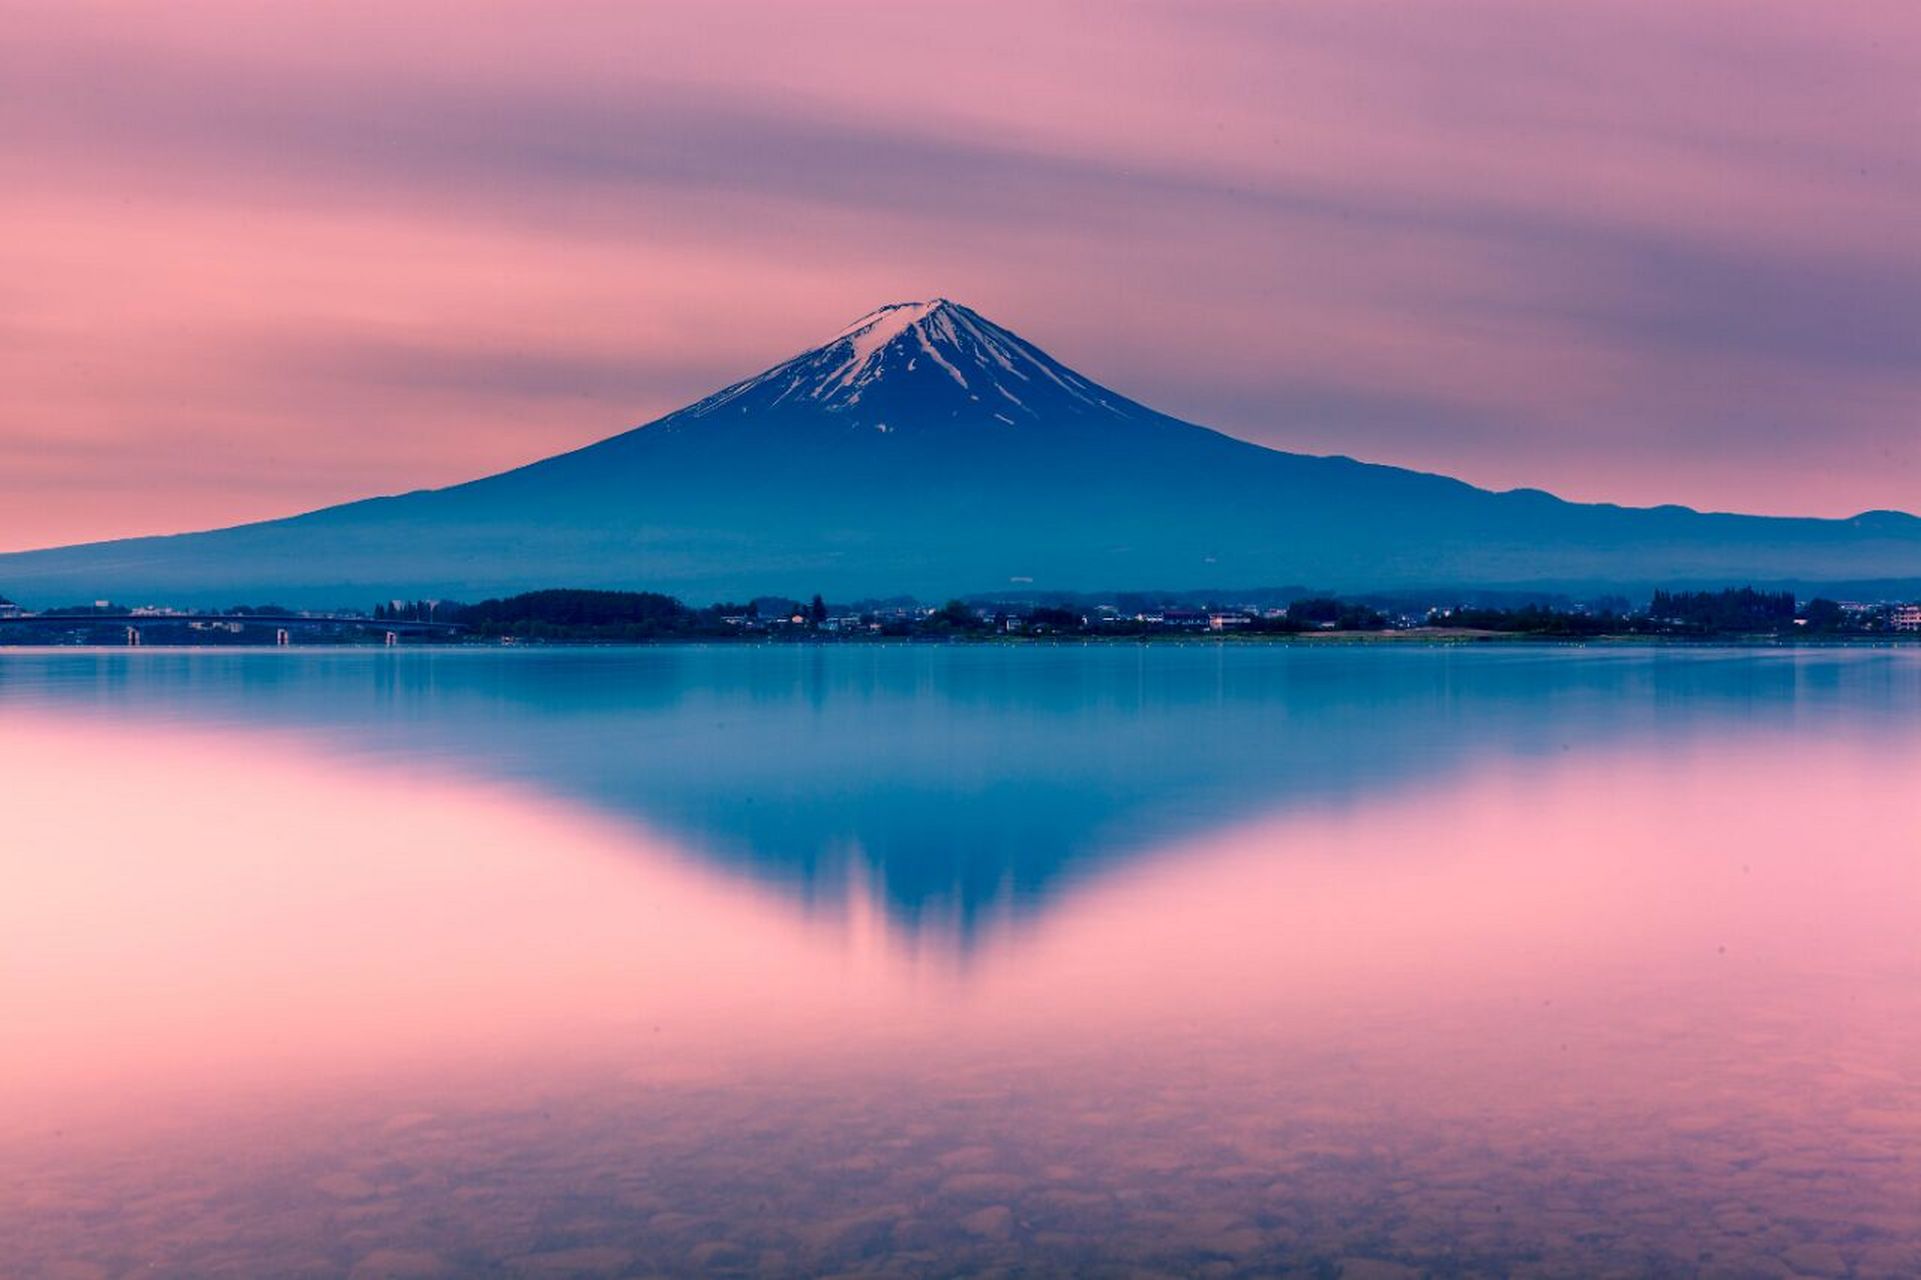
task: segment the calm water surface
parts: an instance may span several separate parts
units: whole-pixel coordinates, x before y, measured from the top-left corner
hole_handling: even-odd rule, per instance
[[[577,651],[0,653],[0,1274],[55,1277],[856,1275],[1899,1276],[1921,1275],[1921,655],[1909,651],[1196,647],[736,647]]]

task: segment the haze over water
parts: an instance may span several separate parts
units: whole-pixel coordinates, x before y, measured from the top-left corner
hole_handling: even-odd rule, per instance
[[[1913,651],[1240,646],[952,647],[871,645],[438,652],[10,652],[0,663],[0,769],[7,780],[0,941],[0,1222],[9,1274],[60,1276],[559,1276],[1036,1273],[1132,1274],[1905,1276],[1921,1272],[1921,663]]]

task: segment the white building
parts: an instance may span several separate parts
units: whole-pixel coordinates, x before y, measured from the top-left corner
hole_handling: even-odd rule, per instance
[[[1921,604],[1895,605],[1890,614],[1890,624],[1893,630],[1907,632],[1921,632]]]

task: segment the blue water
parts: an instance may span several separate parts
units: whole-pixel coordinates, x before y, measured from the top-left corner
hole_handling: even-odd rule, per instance
[[[0,1115],[0,1230],[24,1275],[1244,1274],[1921,1275],[1921,902],[1915,898],[1921,661],[1905,650],[1203,645],[734,647],[515,650],[10,652],[0,656],[0,759],[14,784],[18,1002],[59,1068],[0,1077],[21,1101]],[[237,917],[270,919],[226,971],[195,948]],[[460,869],[490,829],[516,833],[488,853],[489,898]],[[114,996],[121,946],[155,980]],[[102,886],[164,905],[142,918]],[[163,1028],[202,1027],[190,1052]]]

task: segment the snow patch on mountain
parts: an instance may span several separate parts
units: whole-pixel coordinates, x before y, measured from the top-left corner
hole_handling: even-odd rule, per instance
[[[981,407],[981,418],[1005,418],[984,406],[993,403],[1036,422],[1059,409],[1134,417],[1135,407],[1068,370],[1025,341],[960,304],[937,298],[886,305],[853,321],[826,342],[754,377],[726,388],[675,417],[702,418],[731,405],[743,412],[807,403],[834,412],[855,411],[883,390],[893,406],[908,398],[921,402],[925,411],[947,417],[961,416],[951,404],[943,411],[936,407],[956,399]]]
[[[812,399],[830,398],[836,391],[852,387],[857,399],[859,386],[882,376],[885,371],[882,356],[887,347],[905,334],[914,333],[922,350],[946,368],[959,384],[965,388],[966,379],[940,356],[919,330],[928,317],[945,304],[942,300],[888,305],[856,321],[819,350],[845,354],[844,363],[809,394]]]

